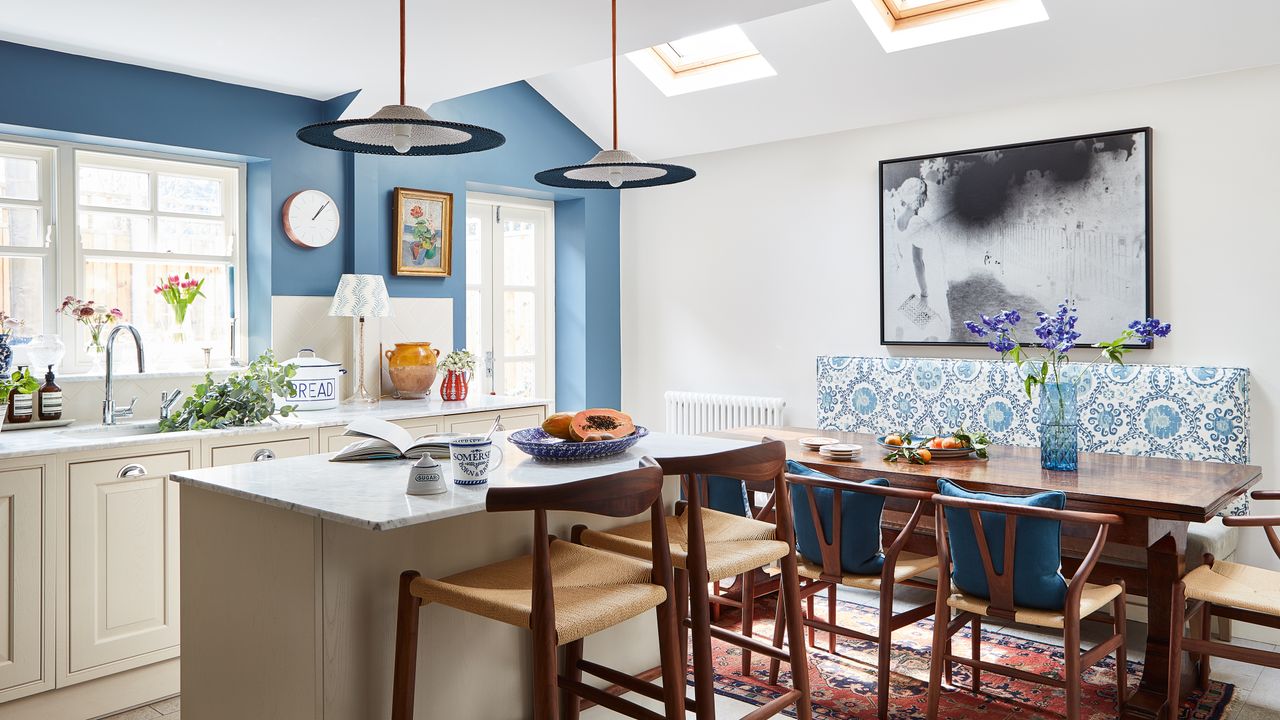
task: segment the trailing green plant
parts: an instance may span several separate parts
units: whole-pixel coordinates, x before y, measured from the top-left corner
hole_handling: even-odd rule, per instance
[[[296,373],[296,366],[278,364],[269,349],[256,359],[242,372],[232,375],[220,382],[215,382],[211,374],[207,374],[204,382],[197,384],[178,411],[160,421],[160,432],[214,429],[251,425],[262,422],[276,413],[275,396],[288,397],[295,391],[291,379]],[[277,410],[281,416],[288,416],[296,410],[296,405],[284,405]]]

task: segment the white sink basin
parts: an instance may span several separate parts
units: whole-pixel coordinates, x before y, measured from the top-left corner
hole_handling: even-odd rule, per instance
[[[100,437],[104,438],[132,436],[154,434],[159,432],[158,420],[132,423],[122,423],[110,426],[104,425],[97,425],[73,428],[57,431],[61,435],[84,438]]]

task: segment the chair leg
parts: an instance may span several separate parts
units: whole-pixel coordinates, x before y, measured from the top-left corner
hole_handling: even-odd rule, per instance
[[[947,627],[950,623],[951,613],[943,598],[939,596],[935,609],[933,638],[930,665],[930,676],[928,688],[928,698],[926,716],[928,720],[937,720],[944,670],[944,666],[950,664],[945,658],[945,647],[947,643]]]
[[[827,597],[828,623],[833,626],[837,624],[837,585],[833,584],[828,586]],[[828,633],[829,648],[830,654],[836,654],[838,638],[835,633]]]
[[[981,659],[981,639],[982,627],[981,616],[975,614],[971,621],[971,659],[977,661]],[[972,679],[971,686],[972,692],[976,693],[980,692],[981,684],[981,670],[976,666],[972,666]]]
[[[557,649],[554,628],[535,628],[533,632],[533,692],[533,720],[557,720],[559,700],[556,690],[558,684]]]
[[[773,646],[780,649],[784,646],[786,625],[785,616],[785,599],[783,593],[779,592],[777,597],[773,641]],[[768,681],[770,685],[778,685],[781,660],[770,657]]]
[[[583,656],[583,640],[580,639],[566,645],[562,675],[569,680],[581,682],[582,673],[579,664]],[[567,689],[560,689],[560,720],[578,720],[580,716],[580,705],[579,698]]]
[[[1232,642],[1233,637],[1232,632],[1232,620],[1227,618],[1217,617],[1217,631],[1215,635],[1216,639],[1222,642],[1228,643]]]
[[[686,666],[688,654],[687,645],[681,645],[677,623],[680,622],[679,601],[674,595],[658,606],[656,614],[662,675],[665,716],[667,720],[685,720],[685,697],[687,678]]]
[[[753,637],[754,626],[755,572],[751,571],[743,574],[741,615],[742,625],[742,634],[747,637]],[[741,675],[745,677],[751,675],[752,652],[743,647],[741,659]]]
[[[785,615],[787,623],[787,634],[790,639],[788,643],[793,687],[801,694],[796,706],[797,720],[811,720],[812,716],[807,649],[804,640],[804,623],[801,611],[798,568],[794,547],[781,559],[782,575],[781,573],[782,594],[785,598]]]
[[[806,598],[806,616],[811,618],[815,616],[815,596],[811,595]],[[809,646],[816,646],[816,629],[810,625],[808,628],[808,640]]]
[[[410,592],[410,584],[421,575],[415,571],[405,571],[400,575],[393,679],[392,720],[411,720],[413,713],[416,676],[416,667],[421,600]]]
[[[690,597],[688,574],[686,570],[675,568],[674,575],[676,598],[675,607],[677,627],[677,643],[680,655],[682,676],[687,678],[689,669],[689,630],[686,622],[689,618]]]
[[[1080,640],[1080,622],[1078,618],[1073,621],[1068,621],[1064,633],[1064,651],[1065,659],[1064,678],[1066,682],[1066,720],[1079,720],[1081,713],[1081,702],[1083,675],[1081,665]]]
[[[1202,690],[1207,690],[1210,682],[1211,656],[1207,653],[1201,653],[1199,659],[1199,664],[1197,676],[1197,685]],[[1201,620],[1199,636],[1201,640],[1208,641],[1212,639],[1212,603],[1204,602],[1201,611]]]
[[[877,717],[881,720],[888,719],[891,680],[890,667],[892,647],[892,588],[882,591],[878,620],[877,643]],[[836,587],[832,585],[829,590],[833,595]]]
[[[1121,593],[1113,603],[1114,633],[1120,637],[1121,641],[1115,652],[1116,666],[1117,712],[1120,713],[1126,705],[1128,690],[1127,648],[1125,642],[1127,626],[1125,593]]]
[[[701,571],[690,568],[688,574],[690,605],[689,609],[692,631],[694,687],[698,720],[715,720],[714,670],[712,664],[712,654],[710,630],[710,610],[708,596],[709,583],[705,570],[705,562]]]
[[[950,686],[954,686],[953,677],[953,669],[954,665],[952,661],[948,659],[944,664],[943,670],[944,680],[946,685]],[[953,636],[947,635],[943,643],[944,655],[950,657],[953,653]]]

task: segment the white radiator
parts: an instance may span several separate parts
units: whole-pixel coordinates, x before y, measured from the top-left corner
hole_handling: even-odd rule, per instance
[[[673,391],[665,393],[666,413],[666,431],[679,434],[696,434],[746,426],[782,427],[785,401],[781,398],[726,395]]]

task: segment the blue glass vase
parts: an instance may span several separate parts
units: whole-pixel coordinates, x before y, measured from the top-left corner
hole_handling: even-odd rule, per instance
[[[0,334],[0,377],[7,376],[11,367],[12,357],[12,349],[9,342],[10,338],[8,333]]]
[[[1039,410],[1039,423],[1042,467],[1049,470],[1074,471],[1078,470],[1078,420],[1077,387],[1075,382],[1067,381],[1058,383],[1049,383],[1041,386]]]

